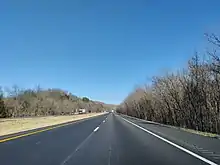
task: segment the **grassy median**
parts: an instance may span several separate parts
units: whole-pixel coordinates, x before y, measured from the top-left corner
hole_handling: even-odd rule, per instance
[[[91,113],[87,114],[74,115],[66,116],[53,116],[43,117],[25,118],[7,119],[0,119],[0,136],[11,134],[34,129],[43,127],[50,126],[54,125],[78,120],[92,117],[104,114],[105,113]]]

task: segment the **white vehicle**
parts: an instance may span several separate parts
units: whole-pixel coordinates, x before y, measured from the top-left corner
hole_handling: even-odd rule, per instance
[[[85,109],[79,109],[78,113],[79,111],[79,114],[83,114],[87,112],[86,111]]]

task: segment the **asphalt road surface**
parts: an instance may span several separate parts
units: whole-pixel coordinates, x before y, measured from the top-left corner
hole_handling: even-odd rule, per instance
[[[69,125],[29,136],[24,137],[0,143],[0,164],[3,165],[143,165],[199,165],[211,164],[214,165],[216,164],[202,157],[198,157],[192,153],[188,153],[182,149],[178,148],[178,146],[172,145],[157,137],[130,123],[119,116],[110,113],[108,114],[82,121]]]

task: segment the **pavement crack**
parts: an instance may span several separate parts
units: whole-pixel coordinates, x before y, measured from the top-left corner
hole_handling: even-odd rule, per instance
[[[65,158],[65,160],[59,165],[64,165],[73,157],[75,153],[79,151],[80,149],[88,140],[94,133],[94,131],[84,140],[83,140],[73,152]]]
[[[111,160],[112,148],[110,144],[109,150],[108,154],[109,152],[108,161],[108,165],[111,165]]]

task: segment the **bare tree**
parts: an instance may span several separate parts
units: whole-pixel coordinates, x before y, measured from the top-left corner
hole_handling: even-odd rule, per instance
[[[194,129],[202,131],[214,132],[215,133],[220,133],[220,53],[220,39],[216,35],[212,34],[208,36],[208,41],[213,45],[214,51],[209,51],[208,56],[212,58],[207,61],[200,59],[196,52],[194,56],[188,63],[188,68],[178,72],[177,74],[169,74],[157,77],[153,77],[151,86],[145,85],[145,89],[138,88],[131,93],[129,95],[124,101],[124,103],[119,106],[118,111],[133,116],[172,125]]]

